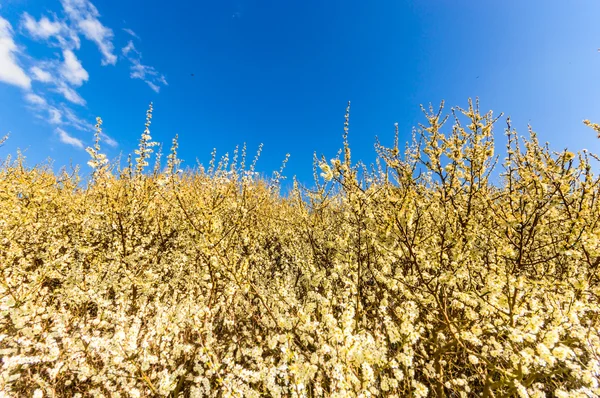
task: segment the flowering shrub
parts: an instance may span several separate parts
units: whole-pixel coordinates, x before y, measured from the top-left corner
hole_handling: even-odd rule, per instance
[[[391,149],[376,143],[377,163],[371,168],[351,162],[347,114],[343,148],[334,160],[315,159],[315,189],[309,191],[296,183],[288,196],[279,195],[281,170],[269,180],[257,178],[253,165],[246,167],[246,148],[192,171],[181,171],[176,139],[162,171],[159,152],[152,172],[147,170],[154,146],[150,136],[151,108],[135,159],[122,169],[107,161],[98,139],[89,151],[94,172],[86,185],[75,172],[54,174],[48,167],[25,168],[22,156],[6,160],[0,171],[0,388],[7,396],[102,396],[243,397],[382,396],[588,397],[600,395],[600,186],[590,164],[596,156],[587,152],[554,152],[539,144],[533,131],[526,140],[507,125],[507,158],[497,167],[493,139],[494,118],[469,102],[468,109],[452,109],[453,126],[447,129],[441,111],[425,110],[426,124],[415,132],[412,143],[401,152],[397,139]]]

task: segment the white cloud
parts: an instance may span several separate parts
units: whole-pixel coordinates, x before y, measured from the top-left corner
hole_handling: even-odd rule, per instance
[[[65,13],[59,17],[54,14],[36,19],[27,13],[22,14],[19,32],[52,48],[59,47],[62,51],[63,59],[56,58],[45,60],[36,59],[21,53],[19,46],[15,43],[13,27],[8,21],[0,17],[0,81],[21,87],[26,90],[23,94],[23,99],[34,116],[44,120],[54,127],[60,141],[78,148],[83,148],[85,144],[81,140],[69,134],[66,130],[71,129],[88,133],[94,131],[94,124],[83,119],[60,99],[45,95],[41,92],[31,90],[32,80],[50,85],[49,90],[60,94],[69,102],[84,106],[86,102],[75,89],[88,81],[90,76],[74,52],[80,45],[80,34],[96,44],[102,56],[102,65],[115,64],[117,60],[112,42],[114,32],[99,21],[100,16],[94,5],[88,0],[61,0]],[[103,142],[108,146],[118,147],[117,141],[105,133],[101,133]],[[27,62],[25,68],[21,68],[19,61],[21,54]],[[139,54],[132,45],[130,55]],[[137,37],[134,31],[124,30],[130,35]]]
[[[136,39],[141,40],[139,36],[132,30],[128,28],[121,29],[133,37],[138,38]]]
[[[45,106],[47,105],[47,101],[42,97],[36,94],[30,92],[25,95],[25,97],[26,101],[33,105],[40,106]]]
[[[39,110],[46,110],[49,116],[46,118],[39,114],[35,116],[46,120],[49,124],[64,126],[69,126],[83,132],[93,132],[95,129],[93,124],[80,118],[68,107],[63,104],[60,109],[48,104],[45,99],[35,94],[29,93],[26,98],[28,102],[32,103]],[[103,142],[112,147],[118,147],[118,142],[104,133],[101,133]]]
[[[61,94],[69,101],[75,104],[84,106],[87,102],[72,88],[63,82],[59,82],[55,90],[57,92]]]
[[[113,53],[114,47],[112,42],[113,34],[112,30],[101,23],[98,19],[100,15],[95,6],[89,0],[60,0],[65,12],[87,39],[95,42],[103,56],[102,64],[105,65],[109,64],[114,65],[117,60],[117,56]]]
[[[24,13],[22,19],[22,25],[29,33],[32,37],[46,40],[47,39],[53,36],[58,36],[64,30],[66,30],[66,26],[62,23],[55,21],[50,21],[47,17],[43,16],[38,22],[32,16],[27,13]]]
[[[45,120],[49,123],[55,125],[63,125],[70,126],[78,130],[86,132],[94,132],[94,125],[80,118],[68,107],[63,104],[62,105],[60,110],[54,106],[50,105],[46,99],[39,95],[31,92],[30,92],[25,95],[25,100],[32,105],[36,112],[36,117]],[[103,134],[103,138],[107,144],[114,147],[118,146],[118,143],[113,139]],[[47,117],[42,116],[42,111],[47,113]]]
[[[57,109],[53,107],[49,107],[48,109],[49,119],[49,123],[54,124],[61,124],[63,123],[62,118],[62,113]]]
[[[91,123],[81,119],[75,114],[72,110],[65,106],[62,106],[62,116],[64,116],[66,120],[65,124],[67,124],[81,131],[90,132],[95,131],[95,126]],[[112,147],[118,147],[118,142],[103,132],[101,133],[102,141],[108,145]]]
[[[32,76],[33,79],[39,81],[46,83],[52,82],[53,80],[52,75],[48,72],[47,71],[40,68],[40,67],[35,66],[30,68],[30,72]]]
[[[148,66],[141,64],[140,59],[132,59],[131,62],[132,62],[131,69],[130,77],[136,79],[145,79],[147,74],[151,75],[156,74],[153,67]]]
[[[131,68],[130,77],[134,79],[140,79],[144,81],[151,89],[158,93],[160,90],[159,84],[168,85],[165,77],[157,71],[154,67],[141,64],[141,55],[132,45],[132,49],[126,52],[134,51],[138,56],[137,58],[133,57],[127,57],[131,63],[130,70]],[[122,50],[124,51],[129,45]]]
[[[164,75],[159,74],[157,70],[151,66],[141,64],[141,54],[135,47],[131,39],[126,46],[121,49],[122,53],[127,57],[131,64],[130,69],[130,77],[134,79],[141,79],[153,90],[158,93],[160,90],[159,84],[168,85]]]
[[[137,53],[137,51],[132,41],[130,40],[126,46],[122,48],[122,51],[123,55],[127,56],[129,53],[129,52],[134,51]]]
[[[158,93],[160,91],[160,87],[153,83],[149,81],[145,81],[149,87],[153,90]]]
[[[66,144],[82,149],[84,148],[83,142],[81,140],[74,137],[70,135],[65,131],[62,129],[57,127],[55,131],[58,133],[60,141]]]
[[[87,131],[89,132],[94,131],[94,125],[79,118],[72,110],[65,106],[62,106],[62,114],[66,119],[68,124],[81,131]]]
[[[96,19],[86,19],[78,23],[80,28],[88,39],[94,41],[98,46],[101,53],[103,54],[104,58],[102,62],[103,65],[109,64],[113,65],[116,64],[117,58],[113,53],[114,47],[111,41],[113,35],[112,30],[104,26]]]
[[[18,49],[13,39],[13,32],[11,24],[0,16],[0,81],[26,89],[31,89],[31,80],[17,62],[16,55]]]
[[[130,69],[130,77],[133,79],[141,79],[153,90],[158,93],[160,90],[160,84],[164,85],[168,85],[165,77],[157,71],[154,67],[141,64],[141,54],[135,47],[131,39],[126,46],[121,49],[123,55],[127,57],[131,64]]]
[[[35,39],[42,40],[46,40],[51,44],[57,45],[49,40],[55,38],[58,43],[58,46],[64,49],[71,48],[79,49],[80,41],[75,31],[62,21],[51,21],[46,16],[42,16],[38,22],[32,16],[25,12],[22,17],[21,26],[23,28]]]
[[[103,133],[101,133],[101,137],[103,141],[103,142],[112,147],[114,147],[118,146],[118,145],[117,141],[107,135]]]
[[[95,131],[95,126],[91,123],[84,120],[78,117],[72,110],[63,105],[61,114],[66,120],[64,123],[73,127],[81,131],[90,132]],[[118,147],[118,142],[103,132],[102,131],[101,135],[103,142],[112,147]]]
[[[83,68],[80,62],[75,55],[71,50],[63,50],[64,61],[60,68],[60,72],[63,77],[70,83],[76,86],[80,86],[89,79],[89,75],[87,71]]]

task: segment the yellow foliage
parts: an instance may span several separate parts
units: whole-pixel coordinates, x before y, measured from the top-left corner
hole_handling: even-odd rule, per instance
[[[494,118],[469,102],[468,109],[452,109],[454,124],[447,132],[442,112],[426,111],[427,124],[418,129],[403,154],[396,139],[393,149],[377,144],[378,161],[372,170],[350,162],[349,113],[344,128],[344,147],[336,159],[315,161],[316,188],[310,191],[296,184],[288,197],[279,195],[281,171],[270,180],[257,178],[253,166],[245,168],[246,148],[196,171],[181,171],[175,139],[165,170],[145,171],[154,145],[149,134],[151,108],[135,161],[123,169],[108,163],[100,148],[101,122],[98,118],[96,146],[88,149],[94,173],[86,185],[76,174],[54,173],[47,167],[25,168],[22,157],[6,161],[0,172],[0,390],[9,396],[193,396],[253,397],[486,396],[598,396],[600,371],[600,185],[591,170],[589,153],[554,153],[539,144],[534,132],[525,140],[507,125],[507,157],[502,164],[501,181],[494,183]]]

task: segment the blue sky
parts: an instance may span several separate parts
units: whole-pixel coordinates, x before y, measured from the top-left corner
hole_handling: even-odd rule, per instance
[[[311,183],[313,151],[332,158],[340,146],[346,102],[352,100],[350,139],[354,158],[372,162],[374,136],[391,145],[395,122],[399,123],[402,140],[410,137],[412,127],[424,120],[418,105],[445,99],[448,106],[466,106],[468,97],[479,97],[482,109],[510,115],[517,130],[525,135],[528,123],[553,148],[600,150],[595,134],[580,123],[585,117],[600,123],[600,4],[597,0],[557,1],[391,1],[233,0],[185,2],[120,2],[105,0],[2,0],[0,10],[0,135],[10,132],[10,138],[0,150],[0,159],[22,148],[31,166],[52,157],[55,169],[70,163],[81,164],[88,173],[86,147],[93,143],[93,125],[96,115],[104,118],[104,148],[110,158],[133,152],[143,128],[148,102],[154,101],[153,138],[168,147],[173,136],[179,133],[180,153],[187,166],[207,162],[214,147],[221,155],[246,141],[251,157],[260,143],[265,145],[257,170],[267,173],[278,169],[287,152],[292,154],[285,175],[297,175],[301,182]],[[502,121],[495,132],[502,146]]]

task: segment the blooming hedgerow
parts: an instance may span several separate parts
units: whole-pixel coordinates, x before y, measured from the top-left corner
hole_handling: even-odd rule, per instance
[[[425,110],[425,120],[403,152],[398,145],[398,128],[393,148],[376,143],[378,158],[372,168],[352,163],[349,142],[349,108],[344,126],[344,147],[333,160],[315,158],[315,189],[305,189],[296,182],[289,196],[278,193],[283,169],[269,179],[259,178],[254,169],[256,161],[246,170],[246,148],[210,162],[209,167],[183,172],[175,138],[164,171],[159,157],[152,172],[146,171],[153,147],[150,134],[151,108],[135,161],[120,169],[100,152],[101,122],[98,118],[95,146],[88,149],[94,171],[86,185],[76,173],[53,173],[49,167],[25,168],[23,156],[6,160],[0,172],[0,391],[9,396],[235,397],[512,396],[598,396],[600,371],[600,181],[592,172],[591,162],[598,157],[588,152],[554,152],[539,143],[533,130],[525,140],[507,124],[506,158],[498,167],[493,131],[497,119],[470,103],[468,109],[452,109],[453,125],[448,129],[441,111]],[[498,182],[492,170],[501,169]]]

